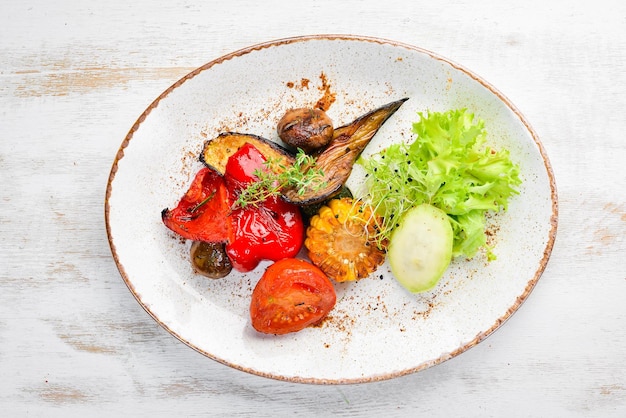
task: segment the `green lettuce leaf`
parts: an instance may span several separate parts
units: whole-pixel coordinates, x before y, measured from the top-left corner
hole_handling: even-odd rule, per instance
[[[474,121],[474,115],[465,109],[419,113],[420,120],[413,124],[414,142],[393,144],[384,150],[367,158],[362,157],[357,161],[367,172],[367,192],[362,198],[370,203],[385,220],[379,238],[384,239],[389,237],[397,222],[409,208],[420,204],[428,203],[446,212],[450,218],[454,233],[453,257],[462,256],[473,258],[481,248],[485,248],[489,258],[494,258],[491,249],[486,247],[486,211],[507,210],[509,197],[518,193],[517,187],[521,184],[518,166],[511,161],[508,150],[495,150],[486,146],[486,133],[483,120]]]

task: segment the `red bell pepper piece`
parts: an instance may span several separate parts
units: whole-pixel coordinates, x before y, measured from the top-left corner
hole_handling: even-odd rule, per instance
[[[228,192],[223,177],[217,172],[208,168],[202,168],[195,176],[188,190],[174,209],[163,209],[162,214],[162,220],[166,226],[186,239],[197,241],[214,242],[227,242],[231,236],[230,223],[225,221],[230,211]]]
[[[249,271],[255,268],[261,260],[271,260],[275,261],[284,258],[293,257],[300,251],[304,238],[304,226],[299,208],[295,205],[288,203],[277,197],[272,196],[256,206],[250,205],[243,208],[235,208],[231,214],[231,220],[234,233],[233,239],[225,248],[234,268],[240,271]],[[239,192],[250,183],[258,179],[254,173],[258,169],[264,169],[265,157],[257,148],[250,144],[246,144],[227,161],[225,179],[233,203]]]

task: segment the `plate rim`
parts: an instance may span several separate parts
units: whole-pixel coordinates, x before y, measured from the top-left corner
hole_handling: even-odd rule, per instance
[[[346,384],[367,383],[386,380],[411,374],[435,366],[459,355],[483,341],[504,324],[521,306],[528,298],[545,270],[549,260],[555,243],[558,226],[558,217],[559,211],[557,187],[553,169],[545,149],[536,132],[523,114],[505,95],[484,79],[463,66],[430,50],[403,42],[377,37],[348,34],[313,34],[275,39],[251,45],[223,55],[208,62],[188,73],[176,81],[154,99],[136,120],[124,138],[115,155],[107,180],[104,203],[105,228],[112,257],[123,280],[137,302],[157,323],[171,335],[192,349],[217,362],[237,370],[263,377],[296,383],[319,384]],[[309,377],[287,376],[266,372],[243,366],[224,360],[194,345],[162,322],[154,312],[144,303],[127,274],[117,252],[113,239],[110,217],[110,199],[119,162],[123,159],[124,153],[135,133],[151,112],[173,91],[192,78],[216,65],[235,58],[268,48],[315,40],[330,41],[343,41],[366,42],[403,48],[427,55],[436,60],[441,61],[462,72],[479,83],[493,94],[511,110],[530,134],[541,156],[549,181],[552,212],[550,218],[550,228],[546,245],[541,259],[533,277],[528,282],[524,290],[502,316],[498,318],[490,328],[479,333],[470,341],[450,352],[441,354],[438,358],[423,362],[414,367],[362,378],[330,379]]]

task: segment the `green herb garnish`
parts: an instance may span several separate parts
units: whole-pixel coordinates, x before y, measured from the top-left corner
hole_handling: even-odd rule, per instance
[[[240,207],[244,208],[249,205],[256,206],[271,197],[280,195],[283,190],[289,188],[295,189],[300,196],[308,190],[318,190],[326,185],[322,170],[316,168],[316,158],[307,154],[299,148],[293,165],[284,165],[284,159],[279,157],[267,159],[264,163],[263,169],[258,169],[254,171],[257,181],[252,182],[245,188],[240,193],[234,204],[235,207]]]

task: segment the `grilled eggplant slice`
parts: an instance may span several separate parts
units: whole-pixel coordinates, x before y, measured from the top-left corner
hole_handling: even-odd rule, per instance
[[[277,161],[282,159],[281,163],[286,166],[292,165],[295,160],[294,156],[285,148],[274,142],[257,135],[229,132],[219,134],[216,138],[206,141],[200,156],[200,161],[207,166],[217,171],[222,174],[224,174],[228,158],[237,152],[244,144],[249,143],[253,145],[264,155],[266,159],[273,159]]]
[[[322,171],[324,176],[324,187],[312,188],[301,193],[294,189],[287,189],[283,191],[283,198],[289,202],[300,205],[309,205],[321,202],[332,197],[339,192],[351,173],[353,164],[386,120],[393,115],[408,98],[403,98],[373,110],[361,116],[351,123],[334,130],[333,138],[326,148],[318,154],[315,168]]]

